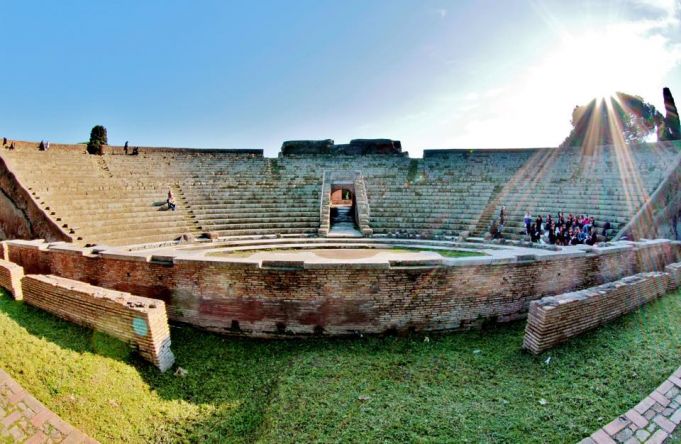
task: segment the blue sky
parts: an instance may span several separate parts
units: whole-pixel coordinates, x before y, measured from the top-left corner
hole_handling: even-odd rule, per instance
[[[352,138],[387,137],[402,140],[404,148],[417,157],[423,148],[556,146],[568,134],[571,109],[592,97],[617,90],[638,94],[661,108],[662,86],[670,86],[681,104],[681,8],[676,0],[561,1],[301,0],[279,1],[127,1],[93,2],[67,0],[58,2],[4,2],[0,68],[1,99],[0,134],[16,139],[76,142],[87,140],[92,125],[105,124],[112,144],[128,141],[133,145],[264,148],[269,156],[276,155],[283,140],[331,138],[342,144]]]

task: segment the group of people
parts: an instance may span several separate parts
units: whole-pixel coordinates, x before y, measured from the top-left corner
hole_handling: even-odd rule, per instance
[[[575,245],[582,244],[593,245],[597,243],[599,238],[598,231],[595,225],[595,217],[587,215],[574,215],[570,214],[566,215],[561,211],[555,218],[548,214],[545,219],[539,214],[535,219],[528,210],[524,218],[525,233],[534,243],[545,243],[553,245]],[[498,220],[493,220],[490,230],[491,238],[496,239],[503,237],[504,226],[506,222],[506,209],[502,206]],[[609,222],[603,224],[602,236],[606,237],[611,226]]]
[[[3,146],[6,146],[8,150],[14,150],[15,148],[14,142],[13,141],[9,142],[8,139],[5,137],[3,137]],[[8,145],[8,141],[9,143],[9,147]]]
[[[534,219],[529,211],[525,213],[524,222],[526,233],[530,238],[532,242],[542,242],[554,245],[576,245],[580,244],[593,245],[598,242],[598,231],[595,225],[595,217],[587,215],[574,215],[570,214],[566,217],[563,212],[558,213],[557,217],[555,218],[548,214],[545,221],[540,214]],[[602,236],[606,236],[610,224],[606,222],[603,229]]]

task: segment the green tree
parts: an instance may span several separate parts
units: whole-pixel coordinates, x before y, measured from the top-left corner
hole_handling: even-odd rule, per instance
[[[102,155],[102,146],[108,144],[108,140],[107,131],[105,127],[101,125],[97,125],[92,128],[89,141],[87,146],[87,150],[89,154]]]
[[[639,96],[618,92],[613,97],[602,99],[593,99],[585,105],[574,107],[571,121],[573,128],[571,132],[563,143],[563,146],[606,145],[622,140],[628,143],[642,143],[659,127],[661,115],[652,104],[646,102]]]

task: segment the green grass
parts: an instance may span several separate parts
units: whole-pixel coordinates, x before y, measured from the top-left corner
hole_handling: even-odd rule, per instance
[[[51,409],[101,442],[564,442],[576,442],[636,404],[679,366],[681,353],[681,298],[678,292],[537,358],[521,351],[524,322],[479,331],[438,336],[370,337],[342,340],[266,341],[226,338],[185,327],[172,329],[173,347],[179,365],[189,371],[186,379],[161,373],[129,352],[124,344],[67,323],[0,295],[0,365]]]

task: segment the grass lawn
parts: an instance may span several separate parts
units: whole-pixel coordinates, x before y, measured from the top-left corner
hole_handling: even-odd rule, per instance
[[[441,336],[375,337],[340,340],[273,341],[226,338],[185,327],[172,329],[173,348],[179,365],[189,371],[186,378],[163,374],[129,352],[122,343],[74,326],[0,294],[0,366],[56,413],[102,442],[498,442],[576,442],[636,404],[681,364],[681,295],[677,292],[619,320],[536,358],[521,351],[524,321],[478,332],[456,333]]]

